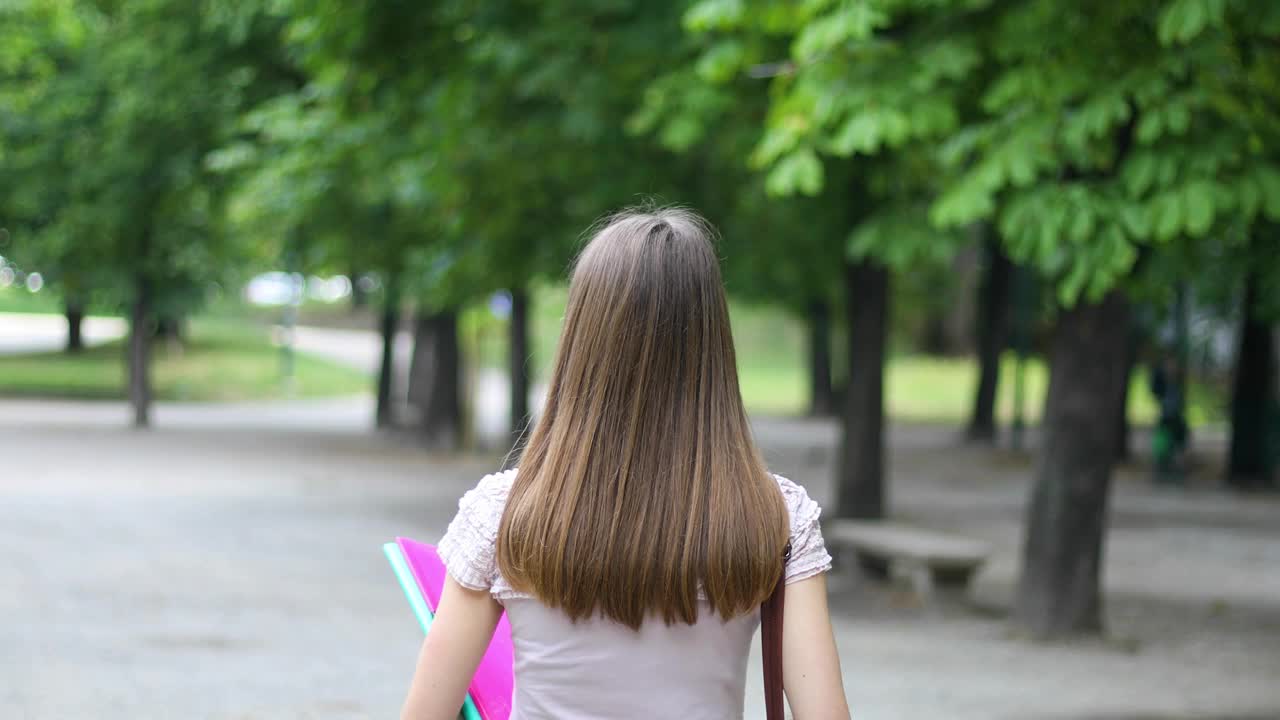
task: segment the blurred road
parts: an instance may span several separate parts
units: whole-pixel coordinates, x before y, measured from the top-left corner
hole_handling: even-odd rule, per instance
[[[370,433],[367,399],[246,406],[159,405],[155,431],[131,432],[122,403],[0,402],[0,717],[36,720],[71,718],[387,718],[395,715],[420,641],[415,623],[378,548],[398,533],[435,541],[454,512],[458,495],[496,465],[496,458],[429,455],[399,436]],[[973,608],[922,609],[905,589],[868,584],[845,571],[831,576],[832,604],[848,690],[858,720],[1093,718],[1232,718],[1280,718],[1280,503],[1273,498],[1236,498],[1210,490],[1155,491],[1137,474],[1123,472],[1117,483],[1106,569],[1111,640],[1044,648],[1011,637],[1003,620],[1016,571],[1028,459],[1006,453],[955,448],[951,428],[895,427],[892,434],[893,502],[897,516],[933,527],[955,530],[993,542],[997,554],[976,582]],[[774,469],[805,483],[820,502],[828,502],[834,427],[827,422],[759,419],[756,428]],[[748,704],[758,708],[758,668],[753,654]]]
[[[65,346],[67,334],[67,325],[64,316],[47,314],[0,313],[0,354],[55,351]],[[126,325],[122,318],[90,317],[84,320],[82,326],[82,336],[86,345],[96,345],[116,339],[125,333]]]
[[[381,336],[372,330],[299,326],[294,331],[295,348],[301,352],[325,357],[333,361],[373,374],[378,372],[381,359]],[[402,331],[397,333],[394,345],[396,367],[407,373],[412,351],[412,334]]]

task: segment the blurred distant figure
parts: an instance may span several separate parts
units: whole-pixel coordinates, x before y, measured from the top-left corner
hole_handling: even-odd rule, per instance
[[[1176,360],[1167,357],[1152,366],[1149,386],[1159,408],[1159,416],[1152,441],[1156,481],[1164,483],[1181,483],[1184,478],[1184,457],[1189,440],[1189,431],[1184,411],[1185,407],[1184,380]]]

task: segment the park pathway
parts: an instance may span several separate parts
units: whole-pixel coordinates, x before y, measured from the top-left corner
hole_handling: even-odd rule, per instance
[[[497,463],[496,458],[426,454],[400,436],[368,432],[368,399],[232,406],[159,405],[152,432],[129,431],[122,403],[0,402],[0,718],[45,719],[80,718],[394,718],[417,650],[417,628],[378,549],[397,533],[436,540],[451,517],[460,494]],[[905,427],[891,433],[894,513],[914,521],[988,539],[998,552],[976,583],[976,608],[928,612],[904,591],[861,583],[845,572],[832,576],[832,604],[849,694],[858,720],[1093,718],[1097,719],[1280,718],[1280,503],[1266,498],[1236,498],[1210,490],[1156,492],[1137,474],[1123,473],[1118,482],[1106,569],[1111,640],[1052,647],[1032,646],[1010,635],[1003,620],[1013,586],[1028,460],[1018,455],[954,448],[950,428]],[[756,427],[772,464],[827,501],[834,428],[826,422],[759,419]],[[748,675],[753,699],[759,692],[754,656]]]
[[[62,315],[23,313],[0,313],[0,354],[11,354],[56,351],[64,347],[67,336],[67,323]],[[89,317],[84,320],[82,326],[82,337],[86,345],[97,345],[122,337],[127,326],[121,318],[105,317]]]

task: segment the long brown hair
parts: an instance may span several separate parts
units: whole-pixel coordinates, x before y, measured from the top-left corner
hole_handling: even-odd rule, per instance
[[[498,533],[497,555],[500,571],[513,586],[578,620],[598,613],[637,629],[651,613],[668,623],[697,621],[700,590],[714,613],[726,619],[747,612],[766,598],[778,577],[788,532],[787,510],[753,440],[739,390],[729,317],[710,226],[695,214],[678,208],[649,212],[625,212],[611,218],[579,255],[573,270],[568,303],[545,408],[524,449]]]

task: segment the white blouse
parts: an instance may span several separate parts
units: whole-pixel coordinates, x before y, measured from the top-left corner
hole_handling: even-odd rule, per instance
[[[515,660],[515,694],[512,720],[569,720],[677,717],[687,720],[725,720],[742,718],[746,665],[752,637],[759,623],[758,611],[725,621],[704,606],[695,625],[645,622],[637,632],[605,617],[572,622],[568,616],[509,586],[496,564],[496,541],[502,513],[516,473],[515,469],[486,476],[460,499],[459,510],[437,547],[451,577],[466,588],[489,591],[505,608],[511,626]],[[829,570],[832,565],[819,526],[821,509],[799,485],[775,474],[790,514],[792,553],[784,574],[789,584]]]

